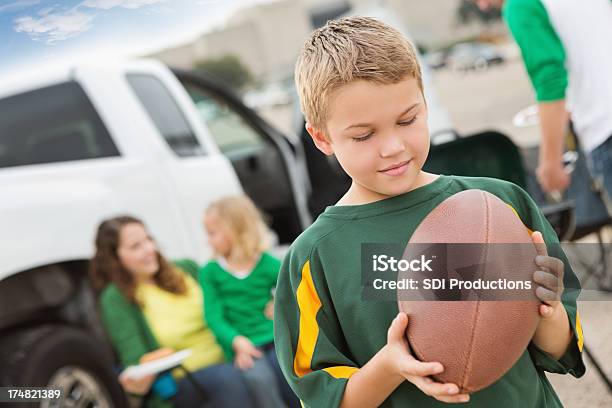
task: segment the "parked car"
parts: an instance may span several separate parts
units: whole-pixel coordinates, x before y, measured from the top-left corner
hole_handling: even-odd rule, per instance
[[[281,106],[290,104],[292,102],[291,93],[291,89],[280,83],[274,83],[262,88],[249,91],[245,93],[243,100],[247,106],[255,110],[270,107]]]
[[[493,45],[484,43],[470,42],[457,44],[446,53],[445,64],[457,72],[464,72],[472,70],[480,71],[486,69],[490,66],[496,64],[500,64],[504,62],[504,58]]]
[[[443,51],[436,51],[425,54],[423,59],[429,68],[434,70],[442,68],[446,66],[447,53]]]

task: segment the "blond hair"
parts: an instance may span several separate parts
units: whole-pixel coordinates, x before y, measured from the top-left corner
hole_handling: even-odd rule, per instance
[[[420,67],[414,47],[399,31],[373,18],[365,17],[349,17],[330,21],[324,26],[314,31],[304,45],[296,63],[295,72],[295,81],[300,100],[301,109],[307,121],[316,129],[325,129],[325,124],[328,119],[329,102],[333,93],[342,86],[356,80],[366,80],[381,84],[390,84],[399,82],[408,76],[415,78],[422,92],[422,80]]]
[[[230,256],[234,259],[242,261],[252,260],[259,255],[269,247],[269,231],[264,221],[261,213],[250,199],[245,196],[233,196],[220,199],[211,203],[206,210],[206,214],[215,213],[226,228],[231,242],[231,249]]]

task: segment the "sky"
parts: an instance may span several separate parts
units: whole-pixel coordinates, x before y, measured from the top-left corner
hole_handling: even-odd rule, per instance
[[[98,58],[142,55],[190,41],[205,32],[221,27],[229,15],[240,8],[263,0],[45,0],[0,0],[0,77],[24,70],[33,69],[94,57]]]

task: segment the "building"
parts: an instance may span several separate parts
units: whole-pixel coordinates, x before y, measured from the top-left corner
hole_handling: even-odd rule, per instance
[[[251,71],[256,78],[265,82],[281,80],[291,76],[297,55],[305,39],[312,30],[309,14],[303,2],[295,0],[279,0],[259,4],[240,10],[230,18],[223,29],[212,31],[204,34],[191,43],[164,50],[150,56],[174,66],[191,69],[198,60],[219,57],[230,54],[236,55]]]
[[[205,33],[191,43],[164,50],[151,55],[173,66],[184,68],[192,68],[197,61],[209,58],[216,58],[229,54],[236,55],[250,70],[255,77],[262,82],[271,82],[283,80],[291,77],[296,57],[304,41],[312,30],[329,20],[352,9],[356,10],[369,5],[376,4],[390,9],[409,30],[413,40],[419,45],[428,49],[434,49],[455,41],[476,36],[483,31],[483,26],[478,23],[462,25],[457,22],[457,11],[460,1],[444,0],[274,0],[256,4],[240,10],[231,17],[224,28]],[[501,22],[487,28],[502,33],[506,32]]]

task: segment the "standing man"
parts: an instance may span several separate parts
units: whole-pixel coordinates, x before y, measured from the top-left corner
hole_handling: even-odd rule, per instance
[[[521,50],[525,65],[535,91],[539,109],[542,137],[537,175],[539,183],[546,192],[563,191],[569,186],[570,176],[564,170],[562,160],[565,138],[570,118],[583,150],[590,157],[592,175],[601,179],[608,194],[612,198],[612,0],[474,0],[481,9],[492,7],[502,8],[503,17]]]

